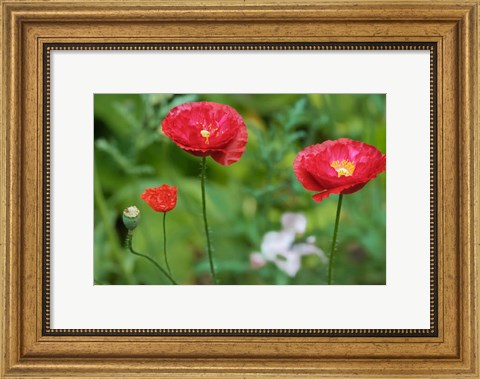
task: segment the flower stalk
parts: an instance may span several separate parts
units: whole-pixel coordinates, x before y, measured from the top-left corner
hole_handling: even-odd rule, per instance
[[[127,247],[132,254],[142,257],[146,259],[156,267],[172,284],[177,285],[176,281],[172,278],[170,274],[165,271],[155,260],[148,256],[135,251],[133,248],[132,244],[133,236],[133,230],[129,230],[127,234],[126,241],[126,243]]]
[[[163,248],[165,264],[167,268],[169,275],[171,275],[171,270],[168,262],[167,253],[166,221],[166,214],[175,208],[177,201],[177,194],[178,190],[177,187],[166,185],[168,184],[164,184],[160,186],[155,188],[147,188],[141,196],[141,197],[154,211],[163,213]]]
[[[206,180],[206,157],[202,157],[201,170],[201,188],[202,204],[204,224],[206,238],[207,244],[207,250],[210,268],[211,273],[214,285],[217,284],[217,280],[215,270],[215,268],[212,251],[210,239],[210,234],[207,217],[206,208],[205,184]]]
[[[169,274],[171,275],[171,270],[168,262],[167,255],[167,246],[166,227],[166,216],[167,212],[164,212],[163,215],[163,233],[164,251],[164,258],[167,269]]]
[[[334,256],[336,244],[338,230],[339,224],[340,215],[343,198],[343,194],[340,194],[338,200],[334,230],[331,249],[329,258],[328,273],[328,278],[327,282],[329,286],[330,285],[332,284],[332,272],[334,264]]]

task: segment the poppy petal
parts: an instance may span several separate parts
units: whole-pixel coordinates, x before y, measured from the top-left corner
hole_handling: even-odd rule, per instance
[[[175,208],[177,201],[177,187],[171,186],[165,184],[155,188],[147,188],[144,192],[140,197],[155,211],[160,212],[167,212]]]
[[[386,157],[374,146],[345,138],[333,141],[329,140],[319,144],[309,146],[302,150],[295,159],[293,166],[296,177],[307,190],[318,192],[312,198],[318,202],[333,194],[350,194],[362,189],[367,183],[385,170],[386,166]]]
[[[336,194],[347,193],[347,192],[343,192],[345,191],[354,187],[356,187],[351,185],[347,185],[345,186],[341,186],[328,189],[314,195],[312,197],[314,201],[319,202],[323,200],[332,194]],[[348,193],[352,193],[356,191],[351,191],[353,192],[349,192]],[[362,184],[362,188],[364,185],[366,184]]]
[[[216,161],[222,165],[227,166],[238,161],[244,153],[248,139],[248,134],[245,126],[239,129],[238,133],[231,141],[227,146],[221,150],[217,151],[212,151],[210,155]]]
[[[195,156],[212,156],[214,160],[223,165],[229,165],[239,160],[244,152],[248,137],[246,126],[240,114],[233,108],[227,105],[211,102],[190,102],[172,108],[162,123],[162,130],[173,142],[186,151]]]

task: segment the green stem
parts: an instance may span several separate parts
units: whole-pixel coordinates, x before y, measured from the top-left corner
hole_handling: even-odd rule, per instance
[[[127,235],[126,242],[128,248],[131,253],[138,256],[142,257],[146,259],[156,266],[162,273],[165,277],[167,277],[172,284],[177,284],[173,278],[154,260],[148,256],[137,252],[133,250],[132,244],[133,236],[133,232],[129,231]]]
[[[206,157],[203,157],[201,167],[201,183],[202,201],[203,215],[205,232],[207,243],[207,249],[210,266],[210,269],[214,284],[217,284],[217,279],[216,277],[214,264],[211,246],[209,229],[208,225],[206,209],[205,185],[206,179]]]
[[[166,227],[166,212],[164,212],[163,215],[163,228],[164,246],[164,257],[167,269],[169,274],[171,275],[171,270],[168,262],[167,255],[167,246]]]
[[[330,255],[329,257],[328,278],[328,284],[331,285],[332,283],[332,272],[334,259],[334,255],[336,243],[338,229],[340,216],[341,206],[342,206],[343,194],[340,194],[339,196],[337,208],[335,224],[333,237]]]

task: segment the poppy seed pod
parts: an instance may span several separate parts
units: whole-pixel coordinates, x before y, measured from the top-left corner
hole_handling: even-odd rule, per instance
[[[122,217],[123,222],[126,228],[130,231],[132,231],[137,227],[140,220],[140,213],[139,209],[135,206],[130,206],[124,210]]]

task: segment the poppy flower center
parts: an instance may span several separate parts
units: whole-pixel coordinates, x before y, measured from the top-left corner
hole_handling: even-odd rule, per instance
[[[208,130],[204,129],[200,131],[201,136],[204,138],[205,138],[205,144],[209,145],[209,138],[211,134]]]
[[[196,122],[195,124],[200,131],[200,135],[204,138],[205,138],[205,144],[208,145],[209,143],[209,139],[212,135],[213,134],[218,134],[218,127],[216,128],[212,128],[212,124],[211,123],[206,126],[206,123],[200,122]]]
[[[337,160],[338,161],[332,161],[330,166],[335,169],[338,175],[338,177],[345,176],[352,176],[355,170],[355,162],[346,160],[342,160],[341,162]]]

